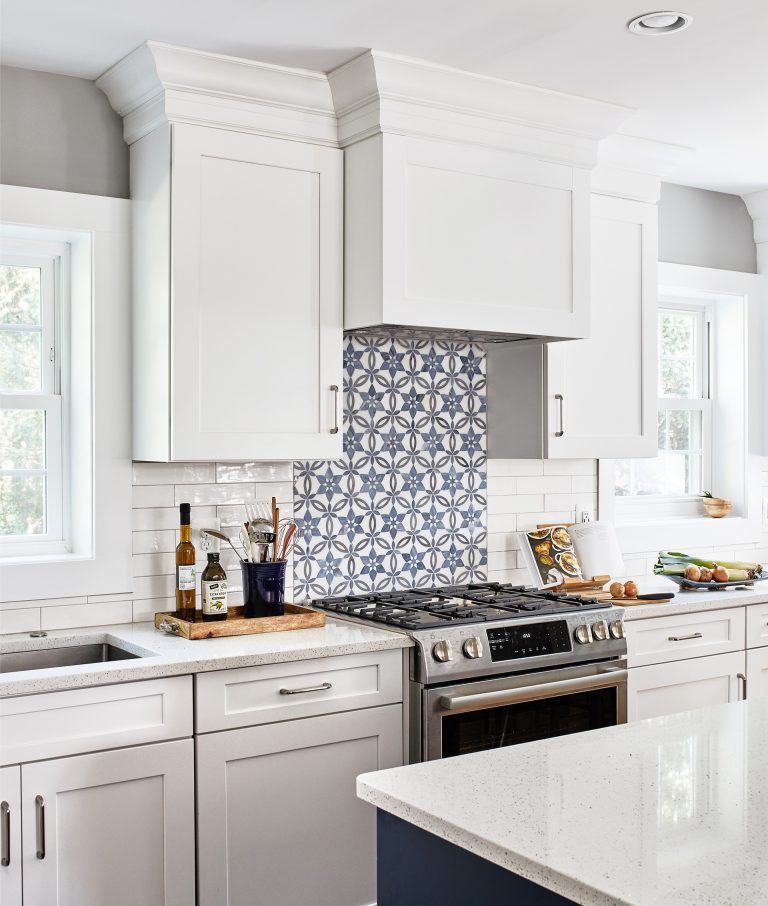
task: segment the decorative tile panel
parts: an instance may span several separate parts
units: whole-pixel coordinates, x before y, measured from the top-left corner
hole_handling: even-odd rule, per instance
[[[294,558],[294,599],[479,581],[486,579],[486,486],[485,357],[483,347],[475,343],[396,336],[347,336],[344,357],[344,454],[341,460],[294,463],[294,513],[298,526]]]

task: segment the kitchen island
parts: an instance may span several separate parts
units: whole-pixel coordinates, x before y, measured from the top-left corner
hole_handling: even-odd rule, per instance
[[[763,906],[768,884],[768,701],[755,699],[583,733],[362,775],[358,779],[358,795],[379,809],[379,906],[439,902],[443,906],[466,902],[468,893],[475,904],[607,904],[627,906],[674,904]]]

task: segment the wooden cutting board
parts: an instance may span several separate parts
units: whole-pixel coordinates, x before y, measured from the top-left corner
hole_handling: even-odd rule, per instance
[[[154,620],[155,628],[191,640],[237,636],[260,633],[285,631],[320,627],[325,625],[326,619],[323,612],[299,605],[286,602],[284,616],[248,618],[244,616],[244,607],[238,606],[228,608],[227,620],[215,621],[203,621],[200,610],[194,622],[179,618],[174,612],[157,613]]]

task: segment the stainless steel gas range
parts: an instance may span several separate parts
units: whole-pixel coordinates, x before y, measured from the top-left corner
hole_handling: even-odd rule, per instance
[[[410,652],[409,689],[409,744],[411,761],[428,760],[588,730],[626,722],[626,648],[621,609],[573,595],[543,591],[508,584],[482,583],[467,585],[321,599],[312,604],[341,618],[377,623],[409,634],[415,643]]]

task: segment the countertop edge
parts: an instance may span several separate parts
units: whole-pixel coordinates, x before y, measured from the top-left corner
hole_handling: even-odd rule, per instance
[[[357,792],[358,798],[462,849],[562,896],[573,899],[584,906],[628,906],[626,899],[611,896],[564,874],[466,831],[451,822],[439,818],[423,810],[407,804],[371,785],[365,778],[371,775],[362,774],[357,778]]]

